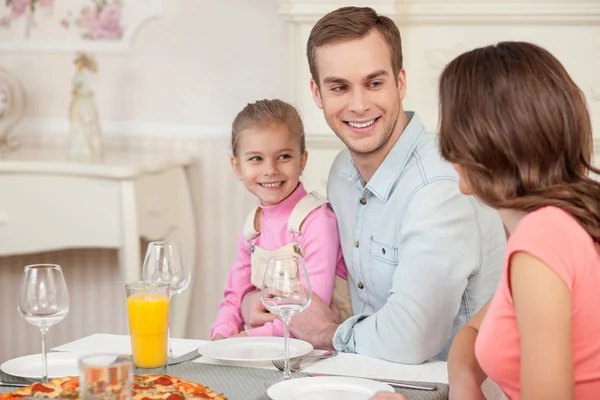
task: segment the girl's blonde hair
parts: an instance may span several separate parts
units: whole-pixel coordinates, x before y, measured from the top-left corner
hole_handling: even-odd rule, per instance
[[[293,134],[299,138],[301,155],[306,151],[304,128],[302,120],[297,110],[291,105],[279,99],[267,100],[266,99],[247,104],[242,111],[240,111],[234,120],[232,126],[232,134],[231,139],[233,156],[238,157],[238,150],[239,134],[244,130],[263,126],[268,123],[272,122],[281,123]]]

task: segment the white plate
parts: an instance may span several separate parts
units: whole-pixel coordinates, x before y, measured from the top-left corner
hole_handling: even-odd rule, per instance
[[[284,358],[284,339],[280,337],[240,337],[214,341],[206,344],[199,347],[198,352],[204,356],[223,361],[236,361],[240,362],[251,361],[255,362],[264,361],[270,361]],[[313,350],[313,346],[309,343],[298,339],[289,339],[289,357],[296,357],[305,355],[309,353]]]
[[[389,392],[394,392],[392,387],[383,383],[361,378],[355,378],[326,376],[328,377],[313,377],[295,378],[277,383],[271,386],[267,390],[267,394],[271,400],[367,400],[378,391]]]
[[[9,360],[0,365],[0,369],[7,374],[24,378],[36,380],[41,379],[43,374],[42,353],[20,357]],[[73,353],[59,352],[47,352],[48,376],[49,379],[58,377],[71,376],[79,376],[78,362],[79,356]]]

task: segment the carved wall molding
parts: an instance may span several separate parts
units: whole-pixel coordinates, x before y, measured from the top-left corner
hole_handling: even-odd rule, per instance
[[[329,12],[341,7],[350,5],[359,6],[368,6],[373,8],[379,13],[390,16],[396,14],[396,0],[371,0],[355,2],[351,2],[342,0],[279,0],[280,7],[278,13],[286,21],[291,22],[312,24]]]
[[[372,7],[381,13],[389,16],[399,23],[533,23],[547,24],[552,23],[579,24],[583,23],[596,24],[600,23],[600,1],[594,0],[553,0],[545,1],[523,0],[464,0],[460,1],[438,0],[372,0],[352,3],[354,5]],[[300,23],[314,23],[322,16],[332,10],[351,3],[343,0],[279,0],[280,6],[279,13],[285,20]]]
[[[480,0],[454,1],[416,1],[397,1],[397,8],[396,21],[402,22],[427,23],[512,23],[539,23],[543,24],[554,23],[563,23],[570,24],[591,23],[595,24],[600,23],[600,2],[594,0],[580,1],[563,0],[545,1],[521,1],[517,0],[507,1],[498,0],[494,1]]]

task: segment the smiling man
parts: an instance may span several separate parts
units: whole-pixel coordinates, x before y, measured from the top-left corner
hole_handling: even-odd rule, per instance
[[[331,169],[328,182],[328,197],[337,216],[344,258],[348,268],[350,290],[354,316],[340,324],[337,315],[316,296],[308,309],[294,318],[291,330],[295,337],[309,341],[316,347],[368,355],[396,362],[416,364],[431,358],[445,359],[453,334],[471,318],[491,296],[498,284],[506,241],[502,222],[495,211],[460,193],[456,171],[440,157],[436,135],[427,131],[415,112],[404,112],[402,104],[406,89],[406,75],[403,65],[400,32],[393,21],[369,8],[344,7],[325,15],[312,29],[306,48],[312,78],[310,84],[316,105],[323,110],[327,123],[347,148],[338,155]]]

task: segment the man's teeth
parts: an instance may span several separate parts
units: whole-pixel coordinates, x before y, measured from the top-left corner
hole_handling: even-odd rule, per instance
[[[274,183],[262,183],[260,184],[264,187],[270,188],[277,187],[281,186],[282,182],[278,182]]]
[[[376,119],[373,119],[373,120],[362,123],[348,122],[349,125],[356,128],[363,128],[367,127],[371,125],[375,122]]]

